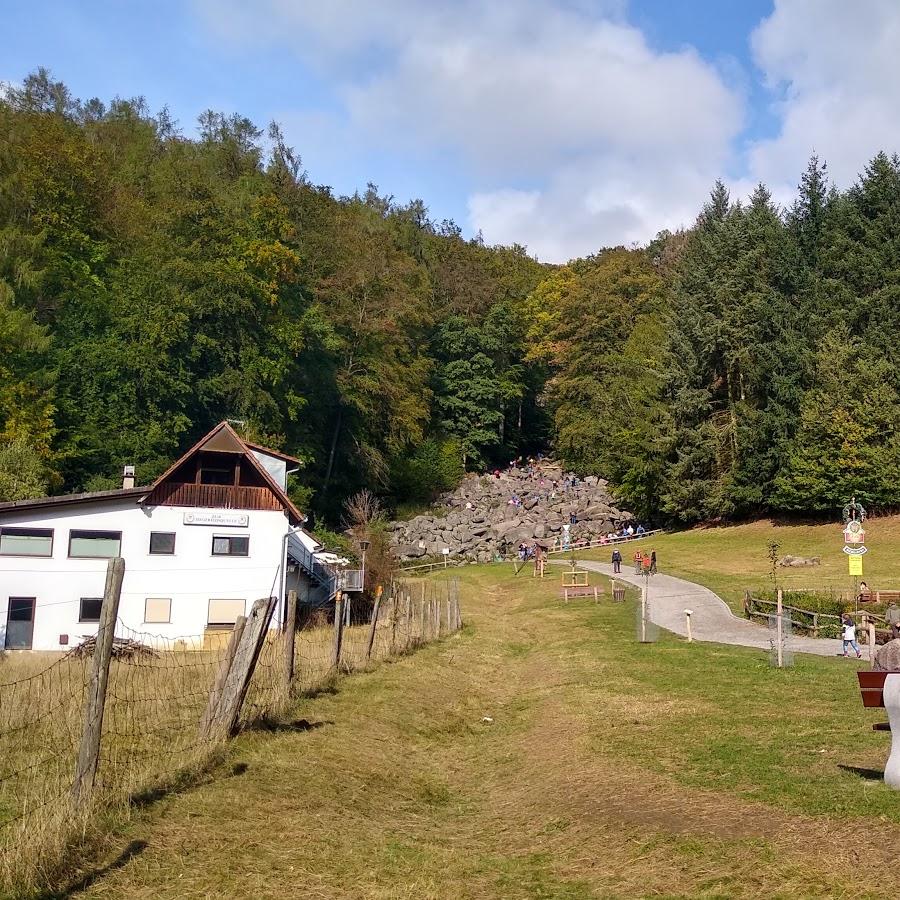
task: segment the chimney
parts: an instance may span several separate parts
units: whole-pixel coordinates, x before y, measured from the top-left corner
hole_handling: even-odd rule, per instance
[[[123,470],[122,487],[124,489],[130,489],[135,487],[135,469],[133,465],[126,465]]]

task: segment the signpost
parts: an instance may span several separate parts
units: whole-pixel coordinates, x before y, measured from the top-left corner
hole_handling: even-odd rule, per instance
[[[843,511],[844,526],[843,533],[844,544],[843,551],[848,556],[848,573],[854,580],[854,599],[857,614],[859,610],[859,580],[863,575],[863,556],[867,551],[865,544],[866,531],[863,524],[866,518],[866,509],[853,497]]]

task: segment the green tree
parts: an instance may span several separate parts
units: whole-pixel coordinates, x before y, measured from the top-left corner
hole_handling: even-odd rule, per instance
[[[786,465],[776,481],[773,503],[781,509],[832,512],[842,507],[850,496],[856,495],[869,504],[894,505],[900,500],[900,398],[890,383],[890,365],[850,332],[848,326],[839,326],[825,336],[818,350],[814,385],[804,397],[799,428],[788,453]]]

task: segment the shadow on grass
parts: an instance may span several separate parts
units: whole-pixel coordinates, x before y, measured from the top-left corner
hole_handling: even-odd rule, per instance
[[[883,780],[884,774],[883,770],[874,769],[838,764],[838,768],[847,773],[857,775],[866,780],[879,781]]]
[[[148,848],[148,842],[141,840],[134,840],[129,843],[117,857],[105,865],[87,872],[76,881],[57,892],[53,892],[42,895],[47,900],[58,898],[68,898],[76,895],[88,889],[97,881],[112,872],[123,867],[131,860]]]
[[[267,720],[263,719],[256,722],[246,730],[255,731],[259,731],[267,733],[283,733],[306,732],[334,724],[333,720],[311,721],[304,718],[288,722],[276,720]]]
[[[339,694],[338,678],[334,678],[317,686],[299,691],[295,695],[297,699],[314,699],[321,696],[334,695]]]

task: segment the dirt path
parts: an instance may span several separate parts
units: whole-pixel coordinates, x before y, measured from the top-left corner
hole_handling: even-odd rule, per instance
[[[800,815],[724,792],[688,786],[616,748],[685,713],[703,715],[702,701],[629,680],[609,629],[621,627],[621,610],[558,602],[556,586],[471,573],[463,590],[466,632],[381,669],[344,680],[337,692],[301,702],[295,722],[279,731],[244,735],[236,744],[230,777],[217,776],[140,814],[126,833],[109,842],[106,866],[85,874],[83,895],[108,898],[281,897],[339,898],[570,898],[661,896],[796,897],[891,897],[900,892],[892,848],[900,843],[900,827],[893,822]],[[857,874],[862,859],[868,870],[882,873],[861,891]]]
[[[692,609],[692,632],[695,640],[706,641],[764,649],[770,649],[770,636],[767,628],[743,618],[736,617],[727,604],[712,591],[690,581],[659,573],[650,578],[650,615],[653,622],[678,635],[686,636],[686,622],[685,609]],[[842,641],[834,639],[816,639],[801,635],[792,635],[789,646],[795,651],[829,657],[842,654]],[[586,569],[612,576],[613,565],[591,561],[579,561],[578,565]],[[643,585],[643,576],[633,574],[623,563],[623,572],[616,577],[639,588]]]

